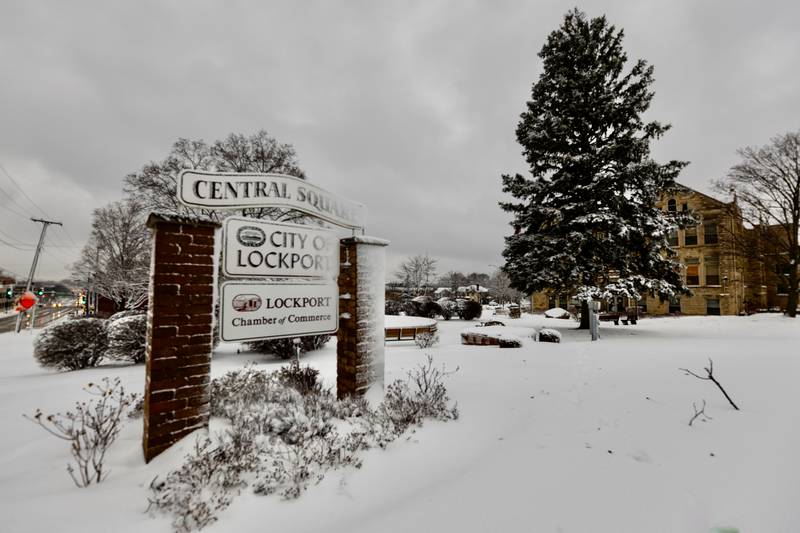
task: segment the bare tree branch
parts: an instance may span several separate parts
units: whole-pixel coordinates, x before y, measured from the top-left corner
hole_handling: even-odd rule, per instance
[[[735,410],[739,410],[738,406],[736,405],[722,386],[716,379],[713,375],[713,362],[709,357],[709,366],[704,368],[707,374],[705,377],[697,374],[685,368],[680,368],[679,370],[683,371],[687,374],[702,380],[709,380],[713,382],[720,390],[724,395],[730,404]]]

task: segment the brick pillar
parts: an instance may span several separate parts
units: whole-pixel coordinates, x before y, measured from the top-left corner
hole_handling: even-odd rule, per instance
[[[354,395],[362,395],[373,401],[382,400],[384,380],[384,332],[385,270],[385,248],[389,243],[385,240],[362,236],[342,239],[340,243],[340,273],[338,278],[340,299],[340,314],[337,349],[337,396],[341,398]]]
[[[212,347],[213,288],[215,281],[214,258],[214,233],[219,224],[185,217],[151,214],[147,222],[153,233],[153,247],[150,277],[147,334],[143,448],[146,463],[151,459],[194,430],[208,425],[210,410],[210,363]]]

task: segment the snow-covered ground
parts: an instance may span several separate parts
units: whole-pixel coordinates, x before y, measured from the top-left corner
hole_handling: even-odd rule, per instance
[[[642,319],[637,326],[601,325],[602,340],[594,343],[570,321],[527,315],[517,320],[500,317],[525,344],[519,349],[460,345],[460,332],[472,323],[439,321],[440,345],[422,352],[413,342],[389,343],[386,348],[387,382],[401,377],[430,353],[437,363],[459,371],[446,381],[451,398],[458,402],[462,417],[453,423],[431,422],[385,449],[365,452],[363,468],[333,471],[294,502],[243,492],[207,531],[212,532],[444,532],[707,532],[714,527],[736,527],[743,533],[797,533],[800,527],[800,322],[776,315]],[[74,401],[88,398],[81,386],[106,376],[120,376],[130,391],[143,390],[144,366],[110,366],[60,374],[38,368],[31,356],[31,335],[0,334],[0,532],[169,532],[170,517],[146,515],[149,481],[178,464],[192,437],[145,466],[140,452],[141,420],[128,421],[107,460],[112,473],[104,484],[76,489],[65,471],[69,446],[20,416],[40,408],[46,412],[70,409]],[[254,360],[260,368],[277,368],[282,362],[254,354],[236,354],[237,345],[224,345],[211,364],[215,376]],[[742,410],[734,411],[713,383],[684,375],[679,366],[701,372],[710,357],[714,360],[714,373]],[[335,342],[304,359],[320,369],[328,384],[335,384]],[[545,325],[562,331],[562,344],[534,343],[526,332]],[[688,426],[693,404],[706,399],[710,421]]]

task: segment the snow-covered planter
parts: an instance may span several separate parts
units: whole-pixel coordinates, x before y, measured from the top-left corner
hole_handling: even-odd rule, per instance
[[[136,363],[141,363],[145,362],[147,319],[146,315],[140,313],[129,315],[114,319],[115,315],[110,318],[107,323],[108,348],[107,355],[111,359]]]
[[[74,370],[97,366],[106,353],[108,346],[108,341],[105,320],[94,318],[82,318],[58,323],[44,329],[37,337],[34,342],[34,356],[41,366],[61,370]]]
[[[522,340],[517,336],[501,332],[495,330],[496,327],[492,326],[483,328],[479,331],[471,329],[467,329],[461,333],[461,343],[465,345],[494,346],[498,346],[502,348],[517,348],[522,347]]]
[[[560,343],[561,341],[561,335],[559,331],[553,329],[547,328],[543,328],[538,332],[537,339],[539,342]]]

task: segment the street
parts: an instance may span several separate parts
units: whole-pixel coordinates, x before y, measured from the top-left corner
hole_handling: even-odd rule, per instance
[[[37,308],[34,328],[38,329],[43,327],[58,319],[74,314],[76,308],[73,306],[56,308],[48,307]],[[13,331],[15,327],[17,316],[13,315],[0,318],[0,333]],[[30,324],[30,318],[31,312],[29,311],[23,319],[23,328],[28,328]]]

